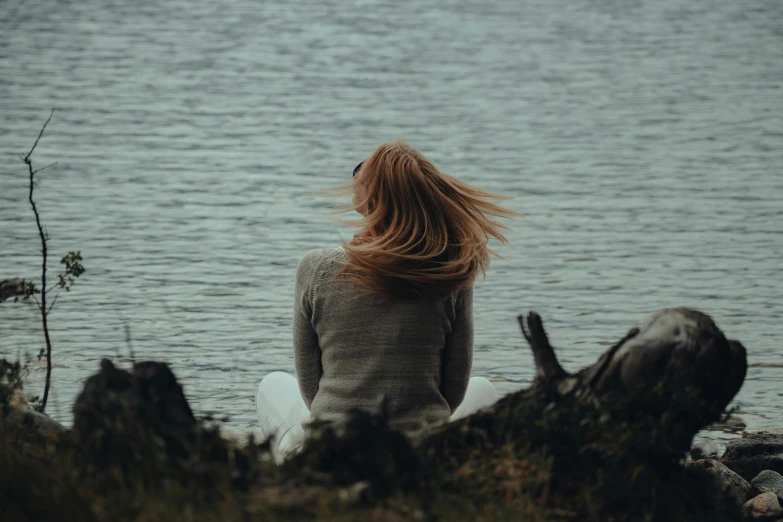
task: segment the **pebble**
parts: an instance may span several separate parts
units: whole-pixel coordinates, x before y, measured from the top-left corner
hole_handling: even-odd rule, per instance
[[[783,475],[771,470],[764,470],[755,477],[750,483],[762,493],[770,492],[775,493],[779,498],[783,498]]]
[[[783,516],[783,509],[780,504],[777,496],[773,493],[767,492],[760,495],[750,500],[742,506],[742,511],[744,519],[750,521],[767,521],[780,520]]]
[[[350,505],[355,505],[365,503],[369,500],[371,495],[370,490],[370,484],[365,481],[361,481],[343,489],[339,490],[338,495],[339,499],[345,504]]]
[[[711,459],[718,458],[720,455],[720,448],[716,442],[708,440],[704,440],[694,444],[690,452],[692,460]]]

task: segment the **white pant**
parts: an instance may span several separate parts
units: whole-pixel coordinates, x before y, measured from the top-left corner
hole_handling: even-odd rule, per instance
[[[275,459],[278,463],[286,456],[300,447],[305,437],[303,424],[309,420],[310,413],[300,393],[296,378],[285,372],[271,372],[261,381],[256,397],[256,405],[262,440],[274,437],[272,448]],[[450,417],[450,422],[465,417],[495,403],[499,396],[491,382],[482,377],[471,377],[463,401]]]

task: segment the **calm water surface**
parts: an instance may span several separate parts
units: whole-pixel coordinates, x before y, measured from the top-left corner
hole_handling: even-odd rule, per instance
[[[54,265],[66,251],[81,249],[88,271],[71,294],[62,296],[50,318],[55,355],[50,413],[68,424],[73,398],[104,356],[129,361],[124,326],[129,325],[135,357],[169,361],[198,414],[229,415],[229,428],[248,432],[255,426],[254,393],[261,376],[272,370],[293,371],[290,328],[294,271],[297,260],[311,248],[334,246],[351,232],[332,223],[324,213],[341,203],[307,193],[348,180],[352,168],[382,141],[403,137],[419,148],[443,170],[486,189],[514,196],[508,205],[527,216],[514,223],[509,242],[475,293],[476,346],[475,373],[494,377],[503,393],[529,384],[535,370],[514,318],[530,308],[541,312],[564,364],[572,371],[593,362],[606,347],[659,307],[686,305],[710,313],[725,333],[745,343],[752,367],[736,403],[750,429],[783,424],[783,369],[756,365],[783,361],[783,237],[783,5],[780,1],[664,0],[655,2],[598,0],[464,1],[181,1],[159,2],[3,0],[0,9],[0,277],[37,277],[39,240],[27,201],[26,169],[17,156],[28,151],[51,107],[59,108],[34,157],[35,165],[58,164],[41,174],[36,196],[49,234]],[[35,355],[44,342],[33,305],[0,304],[0,356]],[[39,392],[43,365],[35,362],[27,391]]]

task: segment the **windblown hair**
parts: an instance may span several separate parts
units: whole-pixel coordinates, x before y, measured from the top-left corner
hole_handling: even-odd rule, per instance
[[[348,210],[362,210],[365,215],[358,221],[341,221],[342,223],[361,227],[362,231],[350,242],[342,242],[349,261],[337,276],[360,283],[371,293],[397,298],[443,299],[457,289],[470,287],[479,273],[485,274],[489,264],[490,255],[498,255],[487,247],[489,238],[508,243],[500,230],[509,228],[487,216],[510,218],[521,214],[495,204],[493,200],[509,199],[476,188],[440,171],[418,151],[402,141],[380,145],[361,165],[350,186],[357,190],[362,185],[364,197],[355,198],[354,203]]]

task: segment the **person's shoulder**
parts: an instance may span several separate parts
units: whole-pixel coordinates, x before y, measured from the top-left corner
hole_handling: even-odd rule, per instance
[[[310,250],[302,257],[299,263],[310,264],[316,264],[324,260],[328,260],[339,257],[344,256],[344,251],[339,247],[337,248],[327,249],[323,248]]]
[[[308,251],[300,260],[297,267],[297,273],[302,275],[315,273],[323,263],[338,258],[344,254],[341,248],[337,248],[335,249],[316,249]]]
[[[456,307],[463,307],[472,302],[473,294],[473,285],[459,288],[452,292],[451,296],[452,302]]]

